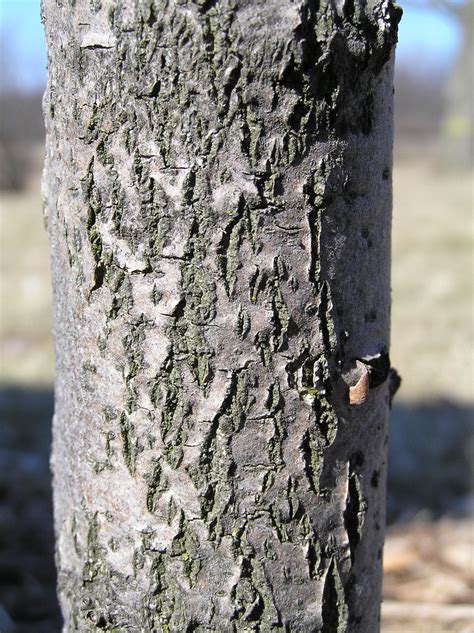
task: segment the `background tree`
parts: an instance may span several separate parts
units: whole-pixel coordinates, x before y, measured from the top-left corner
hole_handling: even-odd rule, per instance
[[[455,3],[447,0],[437,2],[434,6],[443,9],[456,18],[461,31],[461,45],[450,80],[447,86],[446,95],[447,104],[441,140],[445,164],[468,166],[472,164],[474,140],[473,121],[473,92],[474,78],[472,57],[474,52],[473,39],[474,24],[472,2]]]
[[[473,3],[469,0],[411,0],[413,6],[430,7],[447,15],[455,21],[460,31],[460,46],[449,80],[445,84],[443,92],[445,100],[445,104],[440,146],[441,162],[446,167],[472,166],[474,139],[473,112],[474,112],[472,87],[474,83],[473,61],[473,52],[474,14]]]
[[[392,116],[392,54],[400,11],[389,1],[326,3],[302,1],[99,2],[43,3],[50,71],[45,106],[48,139],[44,191],[49,224],[55,304],[57,368],[53,458],[59,592],[67,630],[200,631],[373,631],[378,630],[385,491],[385,452],[389,400],[388,361]]]
[[[15,60],[8,34],[3,28],[0,32],[0,191],[18,191],[23,189],[30,178],[34,160],[34,154],[31,150],[32,143],[42,143],[44,136],[44,128],[41,108],[42,90],[26,91],[19,85]]]

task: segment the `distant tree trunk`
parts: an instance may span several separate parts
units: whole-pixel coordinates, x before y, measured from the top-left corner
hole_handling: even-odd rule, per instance
[[[461,167],[472,168],[474,153],[474,97],[472,88],[474,79],[474,66],[472,58],[474,39],[474,8],[472,2],[466,0],[465,4],[449,4],[449,12],[457,20],[460,31],[460,49],[454,64],[451,76],[446,88],[446,109],[441,132],[440,163],[445,167],[457,169]]]
[[[388,399],[389,281],[392,126],[392,56],[400,10],[388,0],[348,0],[326,4],[310,0],[152,0],[119,2],[43,0],[50,76],[44,105],[48,135],[44,191],[49,222],[54,299],[57,370],[53,466],[59,593],[67,631],[277,631],[370,632],[378,630],[384,518]]]

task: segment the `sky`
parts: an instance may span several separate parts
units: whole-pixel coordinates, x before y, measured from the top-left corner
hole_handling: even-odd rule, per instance
[[[45,84],[46,66],[42,26],[40,20],[40,0],[0,0],[0,85],[8,85],[14,76],[17,87],[27,90],[41,89]],[[400,25],[397,58],[398,63],[403,64],[416,58],[418,68],[442,67],[444,69],[452,63],[458,50],[460,35],[460,29],[456,22],[443,13],[414,6],[417,0],[400,0],[405,11]]]

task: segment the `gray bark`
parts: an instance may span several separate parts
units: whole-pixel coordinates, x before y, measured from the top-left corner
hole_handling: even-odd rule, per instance
[[[49,61],[49,81],[44,104],[48,136],[44,191],[51,243],[57,370],[52,464],[60,598],[67,631],[275,631],[370,632],[378,630],[384,514],[388,402],[389,280],[392,126],[392,61],[399,11],[389,0],[318,2],[307,0],[162,0],[135,2],[45,0],[43,8]]]

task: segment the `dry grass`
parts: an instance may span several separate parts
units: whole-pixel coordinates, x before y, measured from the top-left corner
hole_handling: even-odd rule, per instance
[[[472,281],[474,272],[472,174],[468,172],[440,172],[427,161],[418,160],[398,164],[394,171],[393,269],[392,278],[393,295],[392,318],[392,361],[403,377],[403,385],[399,397],[405,400],[423,400],[442,398],[473,403],[473,300]]]
[[[43,225],[41,199],[38,192],[39,184],[35,188],[24,194],[3,195],[0,204],[0,383],[7,384],[36,385],[51,384],[53,377],[52,337],[51,332],[51,293],[49,277],[49,263],[47,251],[47,235]]]
[[[474,527],[471,521],[444,520],[437,523],[418,523],[394,527],[388,531],[384,555],[384,602],[382,607],[383,621],[382,633],[474,633],[474,577]]]

